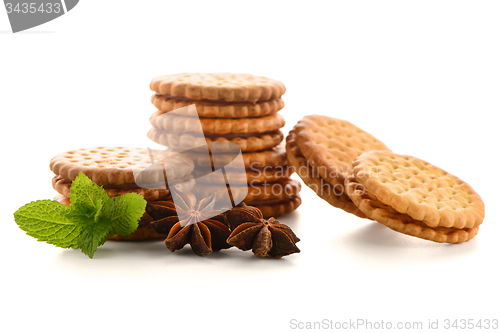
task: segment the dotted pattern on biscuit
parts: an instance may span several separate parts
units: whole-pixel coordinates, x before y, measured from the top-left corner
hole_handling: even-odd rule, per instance
[[[185,107],[189,107],[185,115],[188,116],[196,116],[210,118],[246,118],[261,117],[273,114],[284,108],[284,101],[280,98],[274,100],[257,103],[248,103],[226,104],[196,101],[187,101],[172,99],[162,95],[157,94],[153,94],[151,98],[152,104],[160,111],[168,112]]]
[[[137,183],[134,177],[134,169],[136,174],[140,174],[137,181],[151,183],[164,182],[164,171],[169,179],[177,179],[190,174],[194,167],[194,163],[185,156],[165,151],[151,150],[155,161],[165,161],[161,164],[151,165],[151,159],[148,150],[144,148],[106,147],[98,147],[94,148],[84,148],[61,153],[52,158],[50,162],[50,169],[57,175],[69,180],[74,180],[80,173],[84,173],[88,177],[95,183],[99,185],[107,185],[112,184],[116,185],[131,184]]]
[[[371,151],[360,156],[353,162],[353,173],[359,183],[364,185],[368,191],[374,194],[380,202],[393,208],[400,213],[409,215],[414,220],[421,221],[430,227],[436,227],[440,226],[449,228],[453,227],[461,229],[477,227],[483,222],[485,210],[484,204],[481,198],[467,183],[439,168],[415,157],[400,155],[386,151]]]
[[[307,161],[302,154],[299,147],[296,143],[294,130],[292,130],[286,138],[286,149],[289,162],[293,166],[295,171],[304,182],[306,186],[310,187],[319,197],[326,201],[331,205],[361,218],[366,218],[365,214],[358,208],[344,192],[344,185],[333,187],[330,183],[324,181],[318,173],[313,171]]]
[[[302,153],[312,167],[316,168],[324,180],[331,183],[333,186],[344,183],[345,175],[349,174],[353,162],[355,158],[365,152],[373,150],[389,150],[384,144],[370,134],[366,132],[347,121],[319,115],[312,115],[302,118],[294,128],[296,135],[296,141]]]
[[[467,228],[462,229],[454,228],[438,227],[432,228],[421,222],[413,219],[408,215],[399,213],[391,207],[384,204],[377,200],[376,196],[370,193],[362,184],[358,183],[355,176],[350,176],[346,178],[346,184],[349,195],[357,206],[369,217],[377,221],[395,231],[408,235],[440,243],[461,243],[469,240],[477,235],[479,227]]]
[[[147,137],[154,142],[170,148],[182,150],[193,149],[193,151],[198,151],[203,152],[207,150],[206,145],[207,142],[230,142],[239,146],[242,152],[248,152],[259,151],[272,148],[280,143],[283,139],[283,134],[280,130],[272,133],[264,134],[246,138],[234,138],[228,139],[222,136],[217,138],[209,138],[197,137],[187,133],[171,133],[160,130],[153,127],[147,132]],[[223,153],[225,148],[215,145],[211,149],[211,153]]]
[[[285,120],[279,113],[257,118],[238,118],[234,119],[214,118],[204,118],[180,116],[160,111],[155,111],[150,118],[150,122],[153,127],[160,130],[172,132],[177,134],[184,133],[193,133],[209,135],[242,134],[263,133],[277,130],[281,128],[285,125]]]
[[[233,102],[253,102],[274,100],[282,96],[286,90],[284,84],[278,81],[264,77],[247,74],[217,73],[181,73],[155,77],[150,84],[150,89],[163,95],[169,95],[175,97],[182,97],[197,100],[207,100]]]

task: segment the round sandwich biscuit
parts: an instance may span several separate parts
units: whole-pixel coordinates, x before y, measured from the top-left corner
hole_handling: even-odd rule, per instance
[[[89,148],[79,149],[58,154],[50,162],[50,169],[57,175],[69,180],[73,180],[82,172],[98,185],[118,185],[142,183],[149,184],[165,183],[165,174],[168,180],[178,179],[190,174],[194,168],[193,162],[185,155],[167,151],[152,150],[144,148],[106,147]]]
[[[288,160],[294,169],[294,170],[304,182],[306,186],[310,187],[319,197],[326,201],[331,205],[362,218],[366,218],[366,216],[352,201],[345,192],[344,185],[340,186],[337,183],[334,187],[330,182],[326,182],[319,174],[316,169],[311,167],[308,162],[302,154],[295,140],[295,132],[292,130],[286,138],[286,148]]]
[[[285,120],[279,113],[257,118],[239,118],[235,119],[217,118],[207,118],[189,117],[171,114],[160,111],[155,111],[150,118],[150,122],[153,127],[159,130],[176,134],[189,133],[195,135],[216,136],[221,136],[229,134],[256,134],[265,133],[278,130],[285,125]]]
[[[264,77],[247,74],[217,73],[181,73],[161,76],[154,78],[150,84],[150,89],[155,92],[166,96],[187,98],[194,100],[200,100],[234,102],[257,102],[274,100],[281,97],[286,91],[285,86],[281,82]]]
[[[172,149],[183,150],[189,150],[203,152],[207,150],[206,145],[210,144],[212,153],[225,153],[228,149],[226,145],[212,144],[209,143],[222,143],[229,142],[237,145],[242,152],[254,152],[273,148],[283,140],[283,133],[278,130],[265,133],[238,134],[219,136],[216,135],[212,136],[207,135],[203,136],[196,135],[189,133],[174,133],[157,129],[153,127],[147,133],[148,138],[154,142]]]
[[[352,175],[346,179],[346,185],[347,193],[356,205],[369,217],[399,232],[437,242],[458,243],[466,241],[472,238],[477,234],[479,226],[484,219],[485,209],[482,199],[467,183],[439,168],[415,157],[400,155],[386,151],[373,151],[360,155],[353,163]]]
[[[160,94],[153,94],[151,98],[152,104],[160,111],[168,112],[185,107],[189,107],[185,115],[192,116],[197,116],[209,118],[244,118],[261,117],[273,114],[284,108],[284,101],[280,98],[272,100],[255,103],[247,102],[235,102],[231,103],[225,102],[198,101],[189,99],[162,95]]]

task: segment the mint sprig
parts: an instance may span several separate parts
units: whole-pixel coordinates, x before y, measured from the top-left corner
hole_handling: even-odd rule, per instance
[[[28,204],[18,209],[14,214],[16,222],[28,235],[36,238],[40,241],[44,241],[50,244],[65,248],[77,248],[78,238],[81,232],[81,227],[68,218],[68,214],[70,211],[70,207],[51,200],[39,200]]]
[[[82,252],[92,258],[98,246],[103,245],[109,234],[129,235],[137,229],[139,220],[145,211],[146,201],[142,196],[132,193],[117,197],[109,198],[104,189],[93,183],[85,174],[79,174],[72,183],[70,198],[71,206],[67,206],[52,200],[40,200],[29,203],[18,209],[14,214],[15,221],[28,235],[59,247],[68,248],[80,248]]]
[[[104,219],[97,223],[91,224],[82,228],[82,231],[78,240],[78,246],[81,250],[85,254],[92,258],[95,251],[96,251],[97,247],[103,245],[106,241],[111,229],[111,221],[108,219]]]
[[[136,230],[138,225],[138,221],[144,213],[146,205],[145,199],[140,195],[132,193],[130,193],[113,198],[102,207],[102,217],[111,220],[111,234],[115,234],[126,235],[130,234]]]

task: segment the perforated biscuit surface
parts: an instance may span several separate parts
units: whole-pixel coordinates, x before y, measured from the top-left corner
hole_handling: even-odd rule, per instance
[[[471,239],[477,235],[479,227],[467,228],[462,229],[441,227],[430,227],[422,222],[414,220],[408,215],[399,213],[391,207],[383,204],[372,194],[368,191],[362,185],[358,183],[355,177],[352,175],[346,178],[346,187],[349,194],[353,201],[367,216],[396,231],[401,233],[420,238],[436,242],[445,243],[459,243],[467,241]]]
[[[197,100],[205,100],[236,102],[242,102],[246,101],[251,102],[274,100],[282,96],[285,92],[285,86],[281,82],[264,77],[247,74],[219,73],[181,73],[161,76],[154,78],[151,82],[150,86],[151,90],[164,95],[187,98]]]
[[[151,150],[144,148],[110,147],[97,147],[95,148],[86,148],[74,150],[58,154],[50,162],[50,168],[57,175],[69,180],[73,180],[77,177],[79,173],[83,173],[99,185],[105,185],[112,184],[116,185],[129,184],[135,184],[136,180],[150,183],[165,182],[163,172],[165,171],[168,179],[177,179],[189,174],[194,168],[193,162],[186,156],[167,151]]]
[[[430,227],[465,228],[473,228],[478,226],[482,223],[484,216],[484,204],[481,198],[467,183],[439,168],[415,157],[400,155],[386,151],[373,151],[360,155],[353,164],[353,174],[358,182],[364,186],[368,192],[373,194],[380,202],[394,209],[401,214],[406,214],[416,221],[421,221]]]
[[[347,121],[319,115],[313,115],[302,118],[294,128],[297,143],[302,153],[312,167],[316,169],[324,180],[330,183],[334,186],[344,183],[345,176],[350,173],[352,163],[356,157],[367,151],[376,150],[389,150],[384,144],[370,134],[364,131]]]

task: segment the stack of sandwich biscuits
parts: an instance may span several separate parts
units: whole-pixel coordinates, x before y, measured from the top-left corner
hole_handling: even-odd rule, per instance
[[[215,74],[187,74],[163,75],[152,80],[150,87],[154,92],[151,101],[158,110],[151,115],[150,120],[152,126],[147,136],[154,142],[166,146],[169,150],[181,152],[193,160],[195,167],[192,175],[198,180],[193,192],[196,196],[202,197],[216,193],[222,197],[229,191],[234,203],[242,201],[262,210],[265,217],[276,216],[294,211],[300,204],[300,183],[289,178],[293,171],[288,162],[285,148],[281,145],[283,134],[280,129],[285,125],[284,118],[278,113],[284,106],[281,96],[285,93],[285,87],[281,82],[267,78],[244,74],[219,73]],[[236,168],[234,146],[241,152],[241,165],[244,170]],[[224,178],[214,171],[224,168]]]

